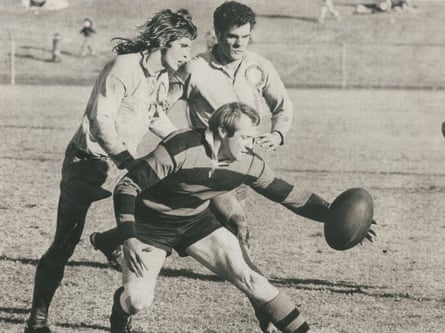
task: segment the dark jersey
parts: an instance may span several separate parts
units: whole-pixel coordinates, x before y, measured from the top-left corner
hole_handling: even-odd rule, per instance
[[[232,190],[244,183],[248,185],[261,194],[274,201],[279,202],[291,209],[300,207],[305,204],[312,192],[304,192],[296,193],[292,185],[275,177],[274,173],[259,156],[253,153],[244,155],[240,160],[230,163],[219,162],[211,158],[216,155],[213,151],[213,135],[208,129],[190,129],[175,132],[160,143],[154,151],[139,160],[139,164],[120,181],[115,190],[115,207],[118,224],[137,221],[143,223],[144,216],[155,213],[165,216],[193,216],[200,213],[208,207],[209,200],[221,194]]]
[[[91,37],[93,33],[97,33],[96,32],[92,27],[84,26],[80,31],[80,33],[84,35],[86,37]]]

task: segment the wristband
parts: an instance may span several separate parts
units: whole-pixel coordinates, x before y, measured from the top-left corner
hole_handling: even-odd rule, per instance
[[[131,238],[136,237],[137,232],[136,234],[135,222],[124,222],[119,224],[119,229],[123,240],[125,240]]]

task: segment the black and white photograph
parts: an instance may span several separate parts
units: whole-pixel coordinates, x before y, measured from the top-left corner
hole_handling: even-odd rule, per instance
[[[1,51],[0,56],[0,320],[1,333],[375,333],[444,333],[445,323],[445,123],[445,0],[0,0]]]

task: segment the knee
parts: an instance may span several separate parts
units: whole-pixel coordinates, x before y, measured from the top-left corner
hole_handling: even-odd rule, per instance
[[[152,303],[154,298],[154,295],[153,291],[148,289],[141,289],[137,290],[131,289],[127,289],[126,298],[124,295],[124,301],[127,308],[130,314],[135,314],[148,309]]]

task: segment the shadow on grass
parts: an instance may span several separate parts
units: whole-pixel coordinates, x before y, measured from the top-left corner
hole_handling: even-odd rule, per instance
[[[278,286],[303,290],[320,291],[329,291],[333,293],[352,295],[359,294],[377,298],[391,298],[397,300],[404,299],[420,301],[433,301],[437,299],[427,297],[420,297],[406,293],[375,291],[379,289],[382,290],[388,288],[384,286],[374,286],[343,282],[330,282],[325,280],[313,279],[305,279],[285,278],[287,279],[273,277],[268,279],[276,286]]]
[[[51,54],[52,52],[52,50],[47,48],[42,47],[28,46],[20,46],[20,49],[29,50],[33,50],[47,52],[45,53]],[[78,56],[70,52],[65,50],[61,50],[61,54],[71,56]]]
[[[43,62],[50,62],[48,63],[55,62],[51,59],[52,57],[52,50],[45,48],[41,47],[29,46],[20,46],[20,49],[24,50],[33,51],[37,51],[42,52],[48,56],[37,56],[33,54],[29,53],[21,53],[19,52],[15,53],[15,57],[25,59],[29,59],[38,61]],[[61,51],[60,53],[65,56],[77,56],[72,53],[68,51]]]
[[[44,62],[51,62],[53,61],[49,58],[45,57],[40,57],[30,54],[21,54],[17,53],[16,52],[15,57],[19,58],[28,59]]]
[[[110,328],[99,325],[82,323],[62,323],[58,322],[60,323],[55,323],[55,326],[77,329],[86,329],[103,330],[107,330]],[[27,308],[5,307],[0,307],[0,314],[28,314],[31,310]],[[5,316],[6,315],[0,315],[0,322],[15,324],[20,324],[24,325],[26,323],[26,319]]]
[[[403,299],[422,301],[433,301],[437,299],[426,297],[420,297],[407,293],[377,291],[388,288],[384,286],[379,286],[365,285],[347,282],[331,282],[326,280],[270,277],[269,279],[272,284],[279,287],[313,291],[329,291],[333,293],[352,295],[359,294],[377,298],[391,298],[396,300]],[[214,274],[209,274],[197,273],[191,270],[183,269],[175,269],[163,268],[159,276],[166,277],[180,277],[194,279],[202,281],[224,282],[225,280]],[[83,261],[70,261],[66,266],[77,267],[89,267],[103,269],[111,269],[107,263],[103,263]],[[37,265],[38,260],[26,258],[12,258],[5,256],[0,256],[0,261],[20,262],[24,264],[33,265]]]
[[[107,263],[103,263],[84,261],[69,261],[66,266],[77,267],[81,266],[84,267],[90,267],[104,269],[109,269],[110,267]],[[5,256],[0,256],[0,261],[20,262],[20,263],[28,265],[32,265],[36,266],[38,264],[39,260],[40,259],[20,258],[13,258]]]

